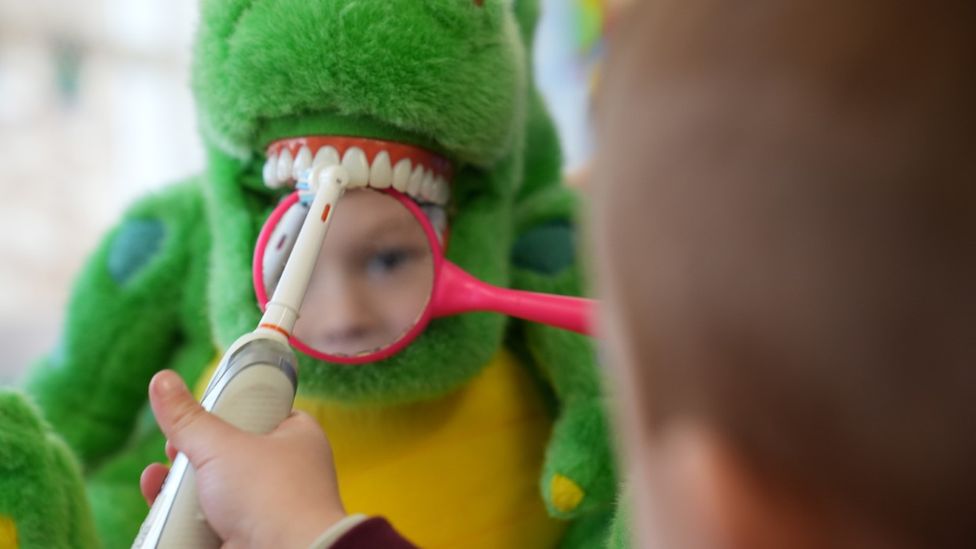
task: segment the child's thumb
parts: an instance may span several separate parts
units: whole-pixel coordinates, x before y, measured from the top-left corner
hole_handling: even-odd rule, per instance
[[[181,378],[173,371],[165,370],[156,374],[150,382],[149,393],[151,406],[159,426],[163,433],[179,451],[185,454],[196,468],[200,468],[205,462],[211,460],[221,447],[240,434],[236,429],[219,418],[204,410],[189,392]]]

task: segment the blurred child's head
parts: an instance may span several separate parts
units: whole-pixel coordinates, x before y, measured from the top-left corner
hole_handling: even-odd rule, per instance
[[[618,20],[599,105],[601,150],[592,184],[599,193],[595,244],[606,305],[604,331],[615,367],[634,509],[631,521],[647,547],[975,547],[976,538],[976,4],[969,1],[924,3],[886,0],[762,0],[744,3],[715,0],[644,0]]]

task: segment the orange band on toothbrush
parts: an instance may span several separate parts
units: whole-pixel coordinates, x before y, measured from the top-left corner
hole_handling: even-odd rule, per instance
[[[281,327],[277,325],[269,323],[263,323],[259,325],[259,328],[264,328],[273,330],[278,332],[284,335],[285,337],[290,338],[291,336],[288,331]]]

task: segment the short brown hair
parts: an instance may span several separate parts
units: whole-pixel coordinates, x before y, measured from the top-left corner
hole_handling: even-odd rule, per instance
[[[758,470],[786,481],[835,506],[844,506],[926,546],[976,546],[976,3],[848,0],[726,2],[719,0],[645,0],[619,21],[600,104],[602,149],[593,186],[601,195],[607,297],[619,306],[649,429],[683,413],[701,417],[727,437]]]

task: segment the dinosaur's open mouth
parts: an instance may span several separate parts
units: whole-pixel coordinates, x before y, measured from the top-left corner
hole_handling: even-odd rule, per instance
[[[379,189],[393,188],[410,196],[419,202],[445,206],[450,200],[450,183],[453,170],[451,163],[443,157],[417,147],[394,142],[362,138],[325,136],[312,136],[276,140],[266,148],[267,160],[263,170],[264,182],[270,189],[293,185],[303,171],[314,166],[341,165],[350,173],[350,188],[367,187]]]

